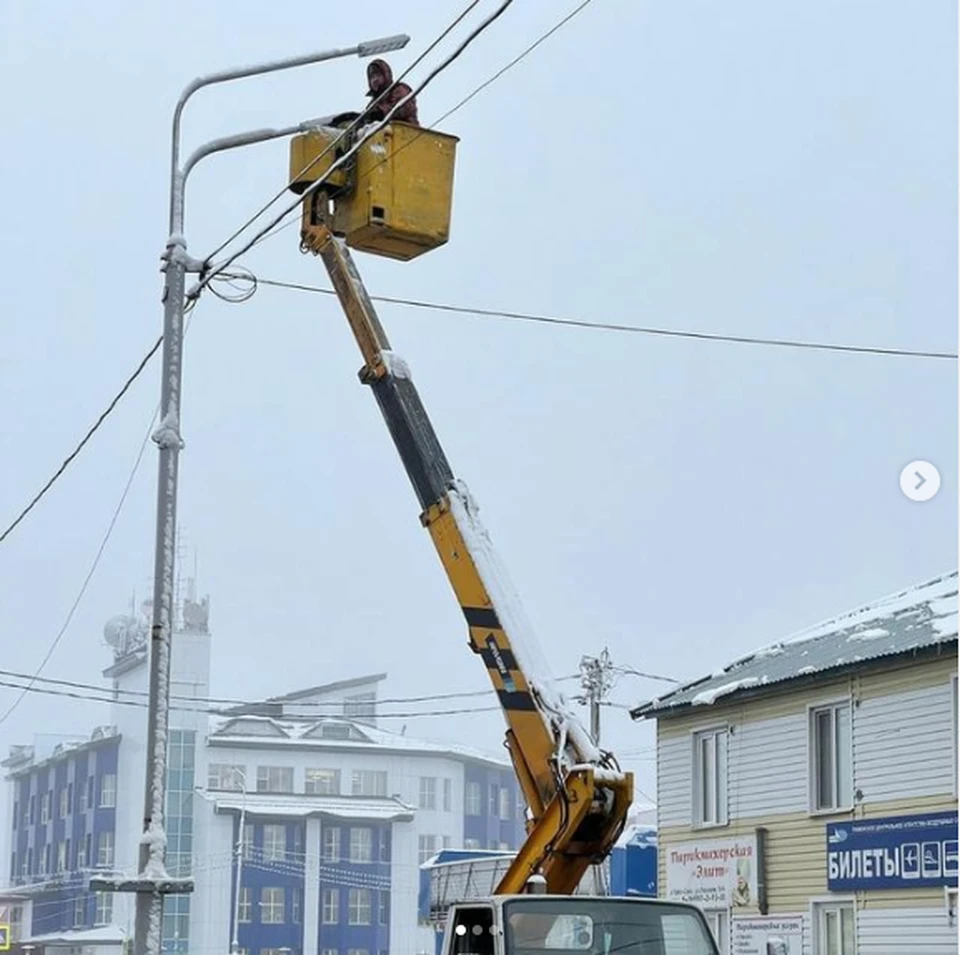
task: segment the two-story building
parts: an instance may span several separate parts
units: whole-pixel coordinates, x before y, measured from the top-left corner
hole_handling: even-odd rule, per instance
[[[696,902],[706,911],[725,955],[947,955],[957,952],[957,575],[955,571],[853,611],[736,660],[718,672],[686,684],[631,711],[634,719],[657,719],[659,882],[661,897]]]

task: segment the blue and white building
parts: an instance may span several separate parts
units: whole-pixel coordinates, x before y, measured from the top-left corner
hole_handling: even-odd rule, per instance
[[[385,674],[317,686],[210,716],[209,696],[210,642],[207,600],[197,601],[192,593],[180,606],[173,651],[166,822],[168,871],[195,879],[193,894],[166,898],[163,949],[172,955],[226,955],[234,939],[244,955],[384,955],[389,951],[432,952],[433,932],[417,923],[419,865],[444,847],[515,849],[523,837],[523,807],[509,761],[457,746],[415,739],[378,726],[378,688]],[[12,747],[5,763],[12,809],[8,887],[0,893],[0,913],[11,923],[13,942],[72,955],[118,955],[134,924],[134,896],[89,892],[90,875],[135,873],[144,799],[146,700],[148,669],[146,638],[150,607],[144,605],[141,614],[111,619],[104,631],[114,658],[104,673],[114,696],[109,723],[88,733]]]

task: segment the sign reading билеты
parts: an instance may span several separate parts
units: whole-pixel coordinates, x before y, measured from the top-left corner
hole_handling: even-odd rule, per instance
[[[826,824],[828,889],[833,891],[956,886],[958,874],[958,813],[954,811],[916,815],[890,817]]]
[[[743,908],[756,905],[758,858],[756,834],[747,836],[721,839],[708,839],[666,847],[667,900],[688,902],[707,908]]]

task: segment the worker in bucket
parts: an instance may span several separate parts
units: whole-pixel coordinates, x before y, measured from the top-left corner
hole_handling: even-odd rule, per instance
[[[363,115],[364,122],[382,121],[396,105],[409,96],[411,97],[392,115],[391,119],[419,127],[416,97],[410,95],[413,91],[408,84],[401,82],[394,83],[392,69],[384,59],[374,59],[367,67],[368,90],[367,95],[373,102]]]

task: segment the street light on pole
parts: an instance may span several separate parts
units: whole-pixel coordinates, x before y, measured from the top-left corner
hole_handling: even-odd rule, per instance
[[[166,754],[169,714],[171,635],[174,609],[178,475],[179,453],[183,446],[180,428],[185,274],[189,268],[197,271],[200,265],[189,260],[183,231],[185,179],[192,165],[180,169],[180,135],[183,110],[193,93],[207,86],[354,55],[364,57],[402,48],[410,41],[406,34],[366,41],[345,49],[334,49],[210,74],[197,78],[185,87],[175,106],[172,127],[169,215],[169,233],[164,254],[164,310],[161,385],[160,422],[152,437],[159,448],[153,607],[151,630],[144,823],[140,844],[138,878],[121,886],[136,892],[135,955],[160,955],[164,893],[191,891],[190,880],[170,880],[165,867],[164,805],[166,784]],[[241,136],[193,157],[193,164],[211,152],[272,138],[275,131],[261,131],[245,139]]]

